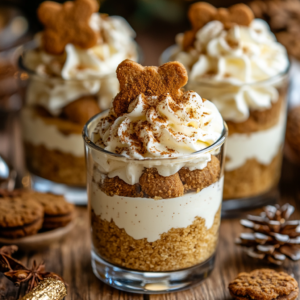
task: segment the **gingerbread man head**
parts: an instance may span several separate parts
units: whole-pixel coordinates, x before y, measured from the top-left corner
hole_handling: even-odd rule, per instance
[[[52,54],[60,54],[64,51],[65,47],[69,42],[81,48],[85,49],[95,46],[99,36],[89,25],[89,21],[92,14],[98,11],[99,6],[96,0],[76,0],[73,2],[69,1],[62,4],[50,1],[46,1],[41,4],[38,9],[38,18],[45,27],[43,34],[42,40],[45,51]]]
[[[210,4],[205,2],[197,2],[190,6],[190,8],[188,12],[188,16],[192,26],[192,30],[185,32],[184,36],[183,45],[184,50],[188,50],[193,45],[197,31],[200,29],[210,21],[217,20],[223,23],[225,29],[229,29],[235,24],[243,26],[249,26],[254,18],[254,15],[252,11],[247,5],[243,4],[238,4],[234,5],[227,9],[225,8],[216,8]]]
[[[130,102],[134,100],[139,94],[143,94],[147,96],[159,96],[169,92],[174,100],[179,100],[183,93],[181,89],[187,82],[188,78],[186,70],[182,64],[178,62],[170,62],[158,67],[144,67],[133,61],[126,59],[117,67],[117,77],[120,83],[120,91],[115,98],[113,102],[113,106],[116,114],[119,116],[127,112]]]

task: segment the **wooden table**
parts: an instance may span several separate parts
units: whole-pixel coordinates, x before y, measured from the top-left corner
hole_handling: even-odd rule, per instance
[[[181,292],[162,295],[140,295],[121,292],[102,283],[93,275],[90,259],[90,239],[88,213],[86,207],[77,207],[78,223],[70,235],[63,241],[56,243],[45,249],[39,249],[26,253],[17,253],[16,257],[26,264],[30,266],[34,259],[38,262],[44,261],[47,269],[61,275],[69,285],[66,300],[114,300],[145,299],[154,300],[158,299],[169,300],[179,299],[184,300],[221,300],[231,299],[227,287],[229,282],[240,272],[269,266],[247,257],[239,247],[235,246],[234,242],[242,230],[238,219],[222,220],[220,231],[220,239],[215,267],[210,277],[201,284],[191,289]],[[4,128],[0,118],[0,153],[6,155],[18,171],[23,171],[22,150],[20,140],[20,133],[17,116],[11,116]],[[297,207],[293,217],[300,218],[300,189],[299,178],[300,170],[285,160],[283,166],[282,179],[280,185],[281,197],[280,201],[282,204],[288,202]],[[147,57],[145,64],[157,64],[157,57],[165,47],[171,44],[174,37],[171,33],[169,38],[161,39],[161,43],[154,49],[146,46],[156,42],[157,36],[148,37],[142,36],[139,41],[146,51]],[[0,300],[17,300],[18,290],[7,278],[0,274]],[[300,281],[300,262],[287,262],[286,266],[275,269],[282,270],[294,275],[298,282]]]

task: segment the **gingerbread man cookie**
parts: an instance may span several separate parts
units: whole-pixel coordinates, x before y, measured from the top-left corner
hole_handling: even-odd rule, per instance
[[[238,4],[234,5],[227,9],[225,8],[220,8],[218,9],[211,5],[205,2],[197,2],[190,6],[188,13],[188,17],[190,21],[192,26],[192,30],[185,32],[183,42],[183,46],[184,50],[187,50],[193,45],[197,31],[209,22],[217,20],[223,23],[225,29],[229,29],[235,24],[243,26],[249,26],[254,18],[254,15],[252,11],[247,5],[243,4]]]
[[[188,77],[186,70],[182,64],[178,62],[170,62],[158,67],[144,67],[133,61],[126,59],[117,67],[117,77],[120,83],[120,91],[115,98],[113,102],[113,105],[116,115],[119,116],[127,112],[128,107],[131,101],[133,101],[139,94],[143,94],[147,96],[159,96],[169,92],[175,101],[179,99],[184,92],[180,89],[187,83]]]
[[[99,35],[90,27],[89,22],[90,18],[93,13],[98,11],[99,6],[96,0],[76,0],[73,2],[69,1],[62,4],[50,1],[46,1],[41,4],[38,9],[38,17],[40,21],[45,27],[45,31],[43,32],[42,41],[45,51],[52,54],[60,54],[64,51],[65,47],[69,42],[81,48],[85,49],[93,47],[97,42]]]

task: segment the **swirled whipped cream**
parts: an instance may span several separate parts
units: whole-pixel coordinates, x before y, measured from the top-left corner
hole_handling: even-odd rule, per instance
[[[194,48],[186,52],[182,48],[183,33],[177,36],[177,50],[173,53],[172,58],[177,60],[184,64],[189,72],[189,81],[188,88],[196,91],[213,102],[217,107],[225,120],[231,120],[237,122],[245,121],[248,118],[250,110],[263,110],[271,107],[272,103],[278,100],[278,93],[276,89],[276,85],[280,79],[275,76],[287,70],[289,63],[287,54],[285,48],[277,42],[275,37],[271,32],[267,24],[263,20],[255,19],[248,27],[235,25],[230,30],[225,30],[223,24],[218,21],[213,21],[208,23],[197,32]],[[261,82],[269,79],[271,79],[267,82]]]
[[[180,102],[175,102],[169,94],[165,94],[159,97],[153,96],[148,97],[141,94],[133,101],[129,105],[128,113],[116,118],[115,118],[112,110],[110,115],[100,121],[95,131],[95,138],[98,133],[98,145],[102,146],[105,150],[123,155],[123,156],[138,159],[142,159],[154,157],[165,158],[177,157],[193,153],[208,147],[219,139],[223,130],[223,121],[221,116],[214,104],[207,100],[203,100],[198,94],[192,91],[188,91],[183,94]]]
[[[53,55],[45,52],[41,46],[41,37],[42,33],[37,34],[35,38],[37,46],[35,49],[27,51],[24,56],[24,65],[29,69],[35,72],[36,76],[31,81],[27,94],[27,104],[37,104],[44,106],[52,115],[59,115],[63,107],[69,103],[83,96],[92,95],[97,95],[100,108],[104,109],[108,108],[113,97],[118,92],[119,84],[115,75],[115,71],[119,63],[125,59],[129,58],[133,60],[137,60],[137,49],[134,41],[135,33],[128,23],[123,18],[116,16],[108,17],[95,12],[90,19],[90,27],[101,34],[97,45],[88,49],[81,49],[71,44],[67,45],[63,54],[59,55]]]
[[[163,176],[169,176],[175,174],[183,167],[189,168],[189,170],[204,169],[211,159],[211,155],[219,153],[220,146],[216,147],[209,151],[196,153],[187,157],[186,155],[208,147],[217,141],[221,136],[224,127],[222,118],[215,105],[208,100],[204,100],[195,92],[189,91],[184,93],[180,103],[176,102],[167,94],[158,97],[154,96],[150,97],[140,95],[130,103],[128,112],[117,118],[112,107],[107,117],[101,119],[93,130],[92,139],[97,145],[108,151],[121,154],[121,157],[116,157],[91,149],[95,163],[94,177],[96,182],[100,181],[104,174],[111,178],[117,176],[127,183],[132,185],[137,183],[145,168],[156,168],[159,174]],[[166,158],[166,160],[156,160],[152,158]]]

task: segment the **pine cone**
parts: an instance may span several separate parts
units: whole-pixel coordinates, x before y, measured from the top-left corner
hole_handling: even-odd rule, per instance
[[[248,215],[247,218],[240,221],[241,225],[252,230],[252,233],[242,233],[236,241],[237,244],[245,247],[246,251],[249,256],[267,261],[274,264],[280,265],[284,262],[286,258],[296,261],[300,259],[300,220],[288,220],[294,211],[294,207],[287,203],[281,207],[279,205],[271,206],[271,205],[264,207],[264,211],[258,216]]]

